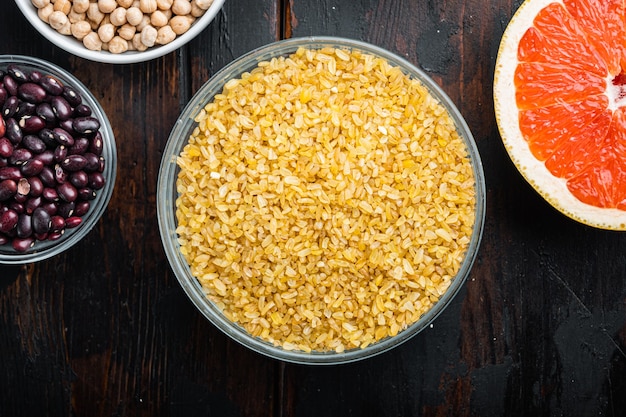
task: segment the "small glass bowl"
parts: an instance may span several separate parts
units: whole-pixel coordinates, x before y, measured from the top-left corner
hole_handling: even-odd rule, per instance
[[[82,42],[70,35],[63,35],[39,18],[37,9],[30,0],[15,0],[17,5],[30,24],[44,37],[57,46],[73,55],[96,62],[115,64],[130,64],[148,61],[165,55],[181,47],[193,39],[205,29],[213,20],[221,8],[225,0],[214,0],[208,10],[193,23],[188,31],[176,37],[172,42],[152,47],[144,51],[129,51],[118,54],[111,53],[107,51],[96,51],[86,48]]]
[[[204,316],[224,333],[243,345],[257,352],[272,358],[288,362],[315,365],[326,365],[352,362],[379,354],[399,345],[417,334],[429,325],[446,307],[461,288],[470,272],[480,244],[484,222],[486,198],[484,174],[479,154],[472,135],[465,121],[453,103],[440,87],[422,71],[406,60],[378,47],[358,41],[333,37],[307,37],[283,40],[259,48],[248,53],[226,66],[201,87],[184,109],[171,132],[163,156],[158,179],[157,196],[157,213],[162,241],[169,262],[182,287],[193,303]],[[455,123],[458,131],[466,144],[473,167],[476,197],[475,220],[471,241],[459,271],[447,290],[435,305],[416,322],[393,337],[387,338],[363,348],[352,349],[339,353],[328,351],[311,353],[287,350],[250,335],[245,329],[229,320],[216,305],[207,298],[198,280],[191,274],[189,265],[181,253],[176,231],[177,225],[175,202],[177,198],[176,181],[179,170],[176,160],[197,124],[193,119],[216,94],[221,93],[226,82],[254,69],[262,61],[268,61],[273,57],[289,55],[301,47],[316,49],[326,47],[333,47],[357,50],[386,59],[391,65],[400,67],[412,77],[421,81],[430,92],[448,111]]]
[[[110,200],[114,187],[117,165],[117,153],[115,140],[112,128],[104,111],[97,100],[85,86],[74,76],[62,68],[54,64],[34,57],[14,55],[0,55],[0,69],[5,70],[11,64],[15,64],[25,71],[38,71],[45,75],[51,75],[63,84],[73,87],[81,94],[83,103],[91,108],[93,117],[97,118],[100,122],[100,131],[103,141],[103,148],[102,155],[105,161],[103,174],[106,182],[103,188],[97,191],[95,199],[91,201],[90,209],[82,218],[81,224],[74,228],[67,228],[60,238],[52,241],[48,240],[36,241],[33,247],[25,252],[19,252],[13,249],[10,243],[0,246],[0,264],[22,264],[41,261],[61,253],[76,244],[89,233],[102,216]]]

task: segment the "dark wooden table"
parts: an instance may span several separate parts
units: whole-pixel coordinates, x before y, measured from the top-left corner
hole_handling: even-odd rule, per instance
[[[57,48],[32,29],[11,0],[3,0],[0,15],[0,54],[31,54],[69,69],[92,90],[107,112],[116,134],[119,163],[116,186],[109,208],[94,230],[77,246],[53,259],[22,266],[0,265],[0,416],[562,416],[624,416],[626,405],[626,234],[591,229],[565,218],[541,199],[517,173],[502,145],[494,118],[492,92],[493,70],[501,35],[521,0],[357,0],[351,1],[271,0],[228,0],[212,25],[187,46],[160,59],[136,65],[104,65],[74,57]],[[255,354],[227,338],[195,311],[170,269],[160,242],[156,216],[156,183],[161,154],[176,117],[193,93],[216,71],[245,52],[278,39],[314,34],[343,36],[364,40],[402,55],[428,72],[459,106],[474,134],[484,163],[488,193],[487,218],[482,245],[470,278],[450,307],[428,329],[395,350],[361,362],[331,367],[310,367],[283,363]]]

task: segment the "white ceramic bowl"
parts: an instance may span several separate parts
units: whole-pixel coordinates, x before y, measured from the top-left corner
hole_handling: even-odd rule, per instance
[[[465,281],[469,274],[478,250],[482,234],[485,212],[486,196],[484,175],[480,158],[470,130],[456,107],[439,86],[421,70],[406,60],[378,47],[360,41],[331,37],[311,37],[284,40],[254,50],[234,61],[217,73],[198,91],[185,108],[174,126],[163,154],[158,180],[157,195],[157,213],[160,231],[165,251],[171,266],[185,292],[203,315],[227,335],[250,349],[276,359],[295,363],[319,365],[345,363],[363,359],[386,351],[401,344],[427,327],[450,303]],[[194,121],[195,117],[214,96],[222,92],[225,83],[256,67],[258,63],[279,56],[285,56],[295,52],[300,47],[316,48],[329,47],[357,50],[383,58],[393,65],[399,67],[413,78],[420,80],[433,96],[447,109],[467,147],[475,178],[475,220],[470,242],[459,270],[445,293],[440,297],[438,302],[417,321],[393,337],[386,338],[363,348],[352,349],[339,353],[326,351],[309,353],[282,349],[250,334],[240,326],[231,321],[223,314],[218,306],[208,299],[200,283],[192,274],[188,264],[181,252],[177,234],[176,203],[177,196],[176,183],[179,170],[176,160],[198,123]]]
[[[115,54],[105,51],[93,51],[86,48],[82,42],[69,35],[62,35],[45,22],[40,19],[37,13],[37,8],[28,0],[15,0],[16,4],[33,27],[52,43],[72,54],[92,61],[115,64],[125,64],[143,62],[163,56],[179,48],[190,41],[206,28],[215,17],[222,6],[225,0],[215,0],[206,12],[194,22],[188,31],[177,37],[171,42],[165,45],[152,47],[143,52],[131,51],[119,54]]]

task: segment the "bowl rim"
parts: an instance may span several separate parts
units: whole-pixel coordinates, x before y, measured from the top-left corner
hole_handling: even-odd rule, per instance
[[[128,51],[121,54],[114,54],[107,51],[93,51],[86,48],[81,42],[69,35],[60,34],[45,22],[39,18],[36,7],[32,5],[31,0],[15,0],[16,4],[30,24],[46,39],[67,52],[76,56],[96,62],[112,64],[130,64],[143,62],[158,58],[178,49],[196,37],[211,23],[224,4],[225,0],[215,0],[202,16],[193,23],[188,31],[178,36],[171,42],[167,44],[150,48],[143,52],[135,51]]]
[[[465,120],[456,106],[439,85],[423,71],[407,60],[389,51],[362,41],[339,37],[321,36],[308,36],[277,41],[252,50],[233,61],[212,76],[193,96],[184,108],[171,131],[162,157],[157,186],[157,215],[161,238],[170,266],[186,294],[202,315],[232,339],[256,352],[271,358],[293,363],[312,365],[329,365],[353,362],[378,355],[402,344],[429,326],[451,301],[463,286],[475,261],[482,237],[485,219],[486,191],[483,167],[476,143]],[[258,63],[274,56],[286,55],[293,52],[299,47],[316,47],[330,46],[357,49],[380,56],[395,66],[400,66],[404,72],[418,78],[430,92],[448,111],[467,147],[468,154],[472,162],[475,181],[476,202],[474,227],[468,248],[460,268],[449,287],[436,304],[417,321],[391,338],[387,338],[363,348],[347,350],[341,353],[289,351],[252,336],[242,327],[226,318],[217,306],[206,297],[198,280],[191,274],[189,266],[180,251],[176,233],[175,202],[176,191],[175,186],[177,167],[176,158],[188,140],[188,135],[197,123],[192,120],[215,93],[220,92],[226,81],[254,68]]]
[[[6,54],[0,56],[0,67],[13,63],[23,66],[30,70],[36,69],[59,78],[62,83],[71,85],[79,90],[85,103],[89,105],[95,117],[99,119],[101,126],[100,131],[103,138],[103,154],[105,158],[105,167],[103,173],[107,182],[103,188],[97,192],[96,197],[92,202],[89,212],[83,218],[83,222],[76,228],[66,230],[65,234],[58,240],[53,242],[45,241],[38,241],[32,249],[24,253],[17,252],[11,249],[7,252],[0,251],[0,264],[23,264],[41,261],[57,255],[69,249],[85,237],[99,221],[106,210],[110,201],[115,185],[117,170],[117,152],[115,136],[110,122],[103,108],[91,91],[74,75],[54,63],[35,57],[22,55]]]

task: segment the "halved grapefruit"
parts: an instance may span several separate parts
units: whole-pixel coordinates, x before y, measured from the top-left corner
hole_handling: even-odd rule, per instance
[[[496,118],[503,142],[513,162],[525,178],[547,201],[564,214],[582,223],[603,229],[626,230],[626,31],[625,26],[626,3],[622,0],[526,0],[519,8],[505,30],[498,53],[494,79],[494,99]]]

